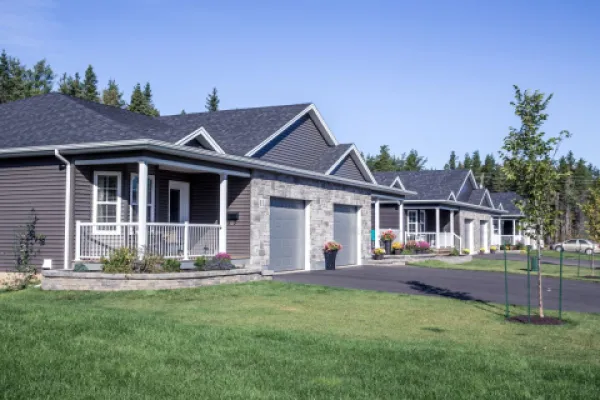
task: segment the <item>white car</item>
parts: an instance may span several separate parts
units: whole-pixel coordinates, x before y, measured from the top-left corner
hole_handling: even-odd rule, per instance
[[[600,247],[598,244],[586,239],[572,239],[564,242],[555,244],[552,248],[556,251],[560,251],[562,250],[570,252],[584,252],[585,254],[589,254],[596,253],[600,252]]]

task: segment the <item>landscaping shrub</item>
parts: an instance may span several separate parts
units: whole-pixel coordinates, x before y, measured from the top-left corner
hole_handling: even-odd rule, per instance
[[[108,273],[131,273],[134,271],[135,265],[137,258],[137,251],[126,247],[121,247],[112,252],[108,259],[103,257],[101,259],[103,272]]]
[[[162,264],[162,268],[164,272],[180,272],[181,262],[175,259],[165,259]]]
[[[160,255],[145,252],[142,260],[135,260],[133,268],[134,272],[145,273],[158,273],[163,271],[162,265],[165,259]]]
[[[450,256],[459,256],[460,254],[459,250],[455,248],[453,248],[450,252]]]
[[[197,270],[203,271],[208,259],[206,256],[200,256],[195,259],[194,264]]]

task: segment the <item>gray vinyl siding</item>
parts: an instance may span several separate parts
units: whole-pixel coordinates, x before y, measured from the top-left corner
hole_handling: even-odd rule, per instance
[[[15,234],[20,227],[29,222],[32,207],[39,219],[36,232],[46,236],[45,244],[41,247],[41,252],[34,260],[34,265],[41,266],[43,259],[52,259],[53,268],[62,268],[64,252],[64,223],[65,181],[66,175],[65,170],[60,168],[58,160],[52,157],[26,160],[0,161],[0,269],[14,269],[14,244]]]
[[[310,117],[304,116],[276,139],[254,156],[263,160],[304,169],[312,169],[318,162],[323,153],[329,146]]]
[[[380,229],[399,229],[399,206],[395,204],[380,204]],[[375,216],[374,205],[372,205],[371,220],[371,229],[375,229]]]
[[[251,180],[248,178],[234,177],[230,177],[228,184],[228,212],[235,212],[239,213],[239,221],[228,222],[227,231],[227,252],[236,258],[250,258],[250,232],[251,228],[250,219],[251,195]]]
[[[353,158],[349,154],[335,170],[334,169],[333,175],[344,178],[361,181],[369,181],[363,175],[357,165]]]

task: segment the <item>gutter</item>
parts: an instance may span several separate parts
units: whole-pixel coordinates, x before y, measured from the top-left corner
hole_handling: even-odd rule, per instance
[[[255,169],[319,180],[338,184],[366,189],[379,193],[385,193],[398,196],[416,195],[416,192],[392,188],[382,185],[365,182],[361,182],[325,174],[286,166],[247,157],[216,153],[211,151],[193,148],[187,148],[183,146],[161,141],[145,139],[131,140],[76,144],[53,146],[39,146],[4,149],[0,149],[0,158],[26,157],[56,155],[59,150],[63,154],[75,155],[95,153],[102,153],[120,151],[141,151],[146,150],[166,154],[185,157],[197,160],[216,162],[248,169]]]
[[[474,209],[488,212],[489,213],[496,213],[506,215],[508,212],[504,210],[494,209],[487,207],[475,205],[468,203],[455,201],[443,200],[405,200],[404,203],[406,205],[431,204],[440,204]]]
[[[72,204],[71,200],[72,196],[72,183],[71,179],[72,175],[72,164],[65,157],[61,155],[59,149],[54,149],[54,156],[66,166],[65,171],[65,201],[64,232],[64,250],[63,261],[64,263],[63,268],[69,270],[70,262],[72,235],[72,222],[71,218],[72,214]]]

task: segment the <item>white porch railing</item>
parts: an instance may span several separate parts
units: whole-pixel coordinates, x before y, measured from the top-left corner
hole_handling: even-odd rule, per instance
[[[413,233],[405,232],[405,238],[406,242],[411,241],[424,241],[429,243],[432,248],[450,248],[455,247],[460,250],[460,239],[457,235],[450,232],[439,232],[439,244],[437,241],[437,234],[434,232],[425,232]],[[456,246],[458,241],[458,247]]]
[[[174,223],[148,223],[147,228],[146,252],[161,255],[166,258],[181,258],[186,259],[203,255],[212,256],[218,252],[220,225],[204,224]],[[97,223],[76,221],[76,243],[75,260],[97,260],[103,257],[107,257],[115,250],[121,247],[126,247],[134,249],[138,249],[138,223]]]
[[[498,246],[504,244],[515,245],[519,242],[525,241],[524,240],[523,235],[493,235],[492,238],[492,245],[494,245]]]

